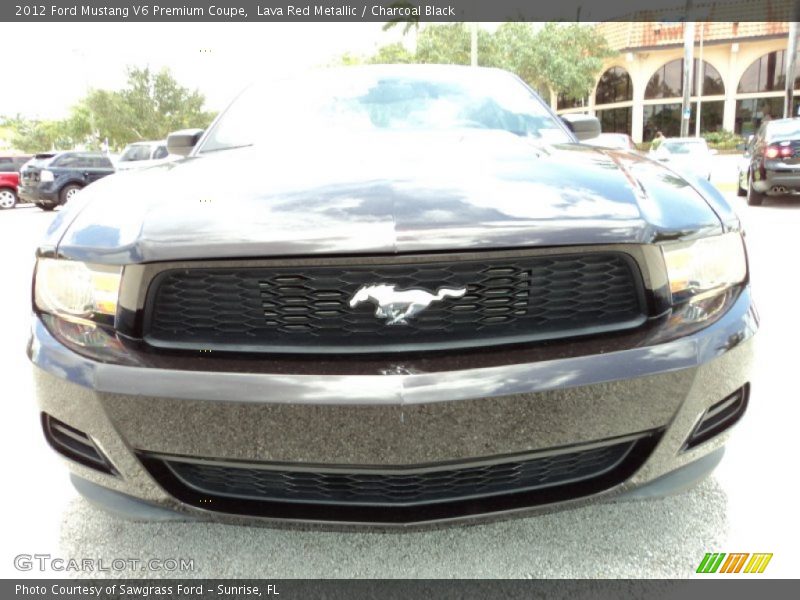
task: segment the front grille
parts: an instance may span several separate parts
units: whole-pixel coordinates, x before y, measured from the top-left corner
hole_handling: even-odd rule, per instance
[[[147,342],[159,347],[297,352],[333,352],[413,350],[478,346],[558,338],[631,328],[645,320],[641,278],[636,263],[627,255],[616,251],[558,255],[415,263],[333,266],[312,265],[300,267],[203,267],[167,270],[156,276],[149,290],[144,331]],[[377,284],[393,285],[395,291],[421,290],[439,298],[401,324],[389,324],[390,316],[376,316],[377,300],[366,300],[352,308],[350,301],[360,288]],[[407,306],[397,304],[400,315]]]
[[[255,464],[139,454],[147,469],[165,489],[184,502],[210,510],[271,517],[355,521],[411,522],[539,505],[595,493],[616,485],[631,475],[649,455],[658,437],[656,432],[622,440],[611,440],[593,445],[475,465],[371,469],[337,466],[293,468],[286,465],[261,463]]]

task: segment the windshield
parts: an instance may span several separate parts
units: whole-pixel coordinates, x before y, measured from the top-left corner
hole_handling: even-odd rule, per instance
[[[768,133],[770,140],[776,141],[781,140],[788,140],[800,138],[800,121],[793,121],[795,120],[781,123],[771,123],[768,127]]]
[[[30,166],[39,167],[43,167],[49,164],[57,155],[54,153],[37,153],[33,158],[23,165],[23,168]]]
[[[573,140],[541,102],[517,79],[501,71],[458,69],[353,69],[332,70],[304,77],[254,85],[243,93],[223,115],[211,131],[201,149],[205,152],[244,146],[269,144],[278,145],[289,136],[312,136],[315,140],[326,137],[386,131],[422,131],[468,129],[500,130],[523,136],[529,136],[553,143],[567,143]]]
[[[126,147],[119,159],[122,162],[148,160],[150,157],[150,145],[136,144],[138,145],[130,145]]]

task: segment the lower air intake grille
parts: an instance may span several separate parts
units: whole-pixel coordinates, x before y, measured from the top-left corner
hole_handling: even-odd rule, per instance
[[[606,489],[630,476],[650,452],[658,435],[650,434],[638,438],[517,459],[509,458],[503,462],[472,465],[374,469],[305,467],[290,469],[284,465],[235,463],[140,454],[142,461],[158,482],[180,500],[206,509],[261,516],[342,521],[372,521],[395,522],[419,521],[541,504],[582,496]]]

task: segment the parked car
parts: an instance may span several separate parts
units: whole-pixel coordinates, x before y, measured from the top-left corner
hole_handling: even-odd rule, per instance
[[[747,196],[747,203],[752,206],[761,205],[767,196],[778,196],[797,193],[800,189],[800,118],[790,118],[764,122],[755,134],[748,141],[742,161],[739,166],[738,191],[739,196]]]
[[[170,150],[186,159],[98,181],[60,212],[38,249],[33,284],[32,337],[29,346],[45,438],[68,461],[75,485],[85,497],[121,513],[186,518],[400,525],[517,514],[594,499],[659,495],[684,488],[709,473],[720,460],[729,431],[747,409],[754,334],[758,327],[740,222],[723,196],[706,180],[687,180],[637,153],[612,153],[579,143],[600,128],[595,117],[560,118],[519,78],[501,70],[466,67],[407,65],[341,68],[267,82],[247,89],[205,133],[193,129],[168,136]]]
[[[41,209],[49,211],[60,205],[66,204],[75,194],[88,185],[115,172],[113,165],[105,154],[94,152],[86,152],[69,151],[65,152],[36,154],[22,169],[20,181],[19,194],[24,200],[35,203]]]
[[[613,149],[631,151],[637,151],[636,146],[632,139],[629,135],[621,133],[602,133],[595,138],[584,140],[586,144]]]
[[[32,157],[25,155],[14,155],[12,156],[0,156],[0,209],[7,209],[14,208],[18,201],[19,169]]]
[[[702,138],[666,138],[651,154],[655,159],[666,164],[674,170],[700,178],[710,180],[711,176],[713,156],[717,154],[717,150],[709,149],[706,140]]]
[[[179,157],[169,155],[167,148],[166,141],[147,141],[143,142],[137,142],[127,145],[116,162],[116,168],[121,171],[126,170],[150,167],[170,160],[174,160]]]

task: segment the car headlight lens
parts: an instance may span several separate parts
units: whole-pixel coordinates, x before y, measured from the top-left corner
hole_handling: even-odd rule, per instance
[[[44,258],[37,262],[34,290],[34,298],[36,306],[41,311],[61,316],[93,319],[100,314],[112,318],[116,313],[118,296],[121,278],[121,268],[101,265],[92,265],[75,261]]]
[[[54,179],[54,174],[52,171],[46,170],[42,170],[40,173],[40,181],[43,182],[53,182],[55,178]]]
[[[688,242],[665,243],[661,247],[666,265],[673,302],[678,303],[702,295],[720,292],[745,280],[747,273],[747,264],[743,240],[738,231]]]

